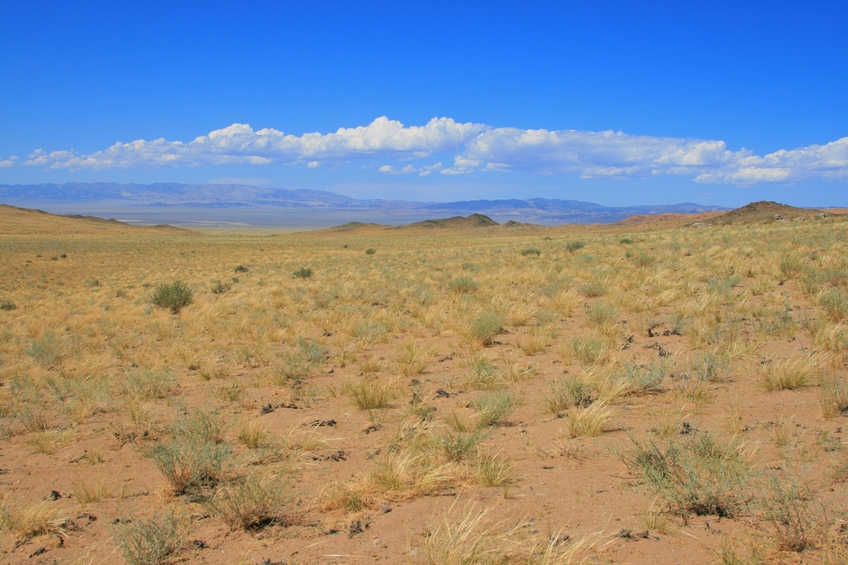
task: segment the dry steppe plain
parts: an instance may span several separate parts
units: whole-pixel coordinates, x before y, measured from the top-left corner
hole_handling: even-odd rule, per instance
[[[605,226],[485,226],[478,221],[395,229],[367,225],[298,234],[196,233],[164,227],[147,228],[5,208],[0,211],[0,560],[9,563],[199,563],[218,564],[325,563],[540,564],[591,563],[845,563],[848,559],[846,515],[848,376],[848,222],[840,216],[737,215],[725,226],[705,218],[662,218]],[[191,302],[169,308],[167,299],[191,294]]]

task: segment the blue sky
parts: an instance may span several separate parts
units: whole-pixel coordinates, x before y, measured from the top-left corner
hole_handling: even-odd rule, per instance
[[[800,205],[848,205],[848,1],[766,2],[428,2],[414,8],[398,2],[249,2],[57,2],[4,0],[0,5],[0,183],[83,182],[240,182],[265,186],[329,190],[356,197],[445,201],[477,198],[542,197],[584,200],[610,205],[695,202],[733,206],[764,198]]]

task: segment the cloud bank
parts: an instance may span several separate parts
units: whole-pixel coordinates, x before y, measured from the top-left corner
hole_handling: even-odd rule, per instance
[[[848,136],[829,143],[787,150],[781,149],[762,156],[745,149],[729,150],[725,141],[629,135],[623,132],[498,128],[482,124],[458,122],[450,118],[434,118],[422,126],[408,126],[381,116],[365,127],[341,128],[333,133],[309,133],[298,136],[267,128],[254,131],[248,124],[234,124],[187,142],[159,139],[117,143],[106,149],[88,154],[66,151],[37,150],[20,164],[54,169],[83,170],[239,165],[302,164],[312,168],[358,162],[386,174],[471,174],[482,171],[514,171],[596,178],[602,177],[643,178],[661,175],[687,176],[700,183],[717,183],[744,186],[765,183],[790,183],[813,179],[841,181],[848,179]],[[17,158],[0,160],[0,167],[14,166]]]

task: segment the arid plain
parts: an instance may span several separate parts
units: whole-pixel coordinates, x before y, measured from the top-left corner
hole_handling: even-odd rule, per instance
[[[848,408],[848,222],[845,218],[760,204],[725,215],[640,218],[608,226],[491,225],[481,216],[402,228],[358,225],[298,234],[198,233],[164,227],[140,227],[0,207],[0,558],[7,563],[197,563],[220,564],[325,563],[536,564],[597,563],[844,563],[848,561],[846,412]]]

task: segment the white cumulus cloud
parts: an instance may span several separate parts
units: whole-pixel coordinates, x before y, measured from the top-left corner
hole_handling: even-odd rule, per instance
[[[635,135],[613,131],[593,131],[524,129],[458,122],[450,118],[434,118],[422,126],[408,126],[381,116],[366,126],[343,128],[331,133],[286,134],[271,128],[255,130],[246,124],[234,124],[188,141],[144,140],[117,143],[105,149],[88,154],[62,150],[49,152],[38,149],[22,164],[68,170],[225,165],[305,164],[309,169],[359,161],[381,173],[429,175],[436,172],[446,175],[470,174],[482,171],[513,171],[586,177],[648,177],[662,175],[687,176],[700,183],[719,183],[743,186],[764,183],[789,183],[811,179],[848,180],[848,136],[823,145],[778,150],[762,156],[745,149],[731,150],[724,141]],[[0,167],[14,165],[16,157],[0,161]]]
[[[46,152],[40,149],[32,153],[25,164],[56,169],[104,169],[146,167],[211,165],[253,165],[306,163],[312,168],[324,163],[335,163],[370,157],[402,159],[420,159],[437,152],[455,151],[486,127],[479,124],[459,123],[449,118],[434,118],[423,126],[405,126],[398,121],[380,117],[367,126],[340,128],[332,134],[310,133],[297,136],[269,128],[254,130],[247,124],[234,124],[187,142],[159,139],[117,143],[106,149],[87,155],[69,151]]]
[[[13,166],[17,162],[19,158],[18,157],[13,155],[7,159],[0,157],[0,168],[5,168]]]

